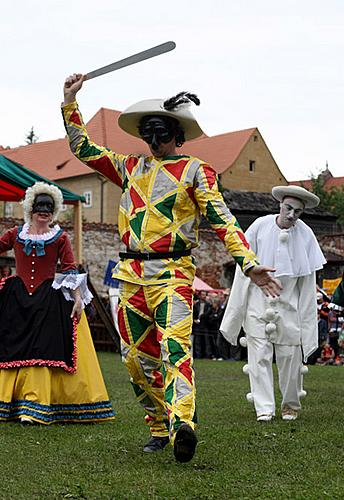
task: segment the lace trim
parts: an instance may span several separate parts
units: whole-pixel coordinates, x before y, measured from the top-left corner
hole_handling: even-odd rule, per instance
[[[36,235],[38,234],[31,234],[29,233],[30,225],[26,222],[22,227],[18,235],[20,239],[24,240],[28,239],[35,240],[39,240],[46,241],[51,239],[54,238],[61,229],[59,225],[57,224],[48,232],[42,234]]]
[[[57,290],[60,288],[66,300],[70,301],[74,301],[73,291],[79,288],[83,308],[90,303],[93,297],[87,286],[87,273],[77,274],[68,274],[56,273],[52,285],[52,287]]]

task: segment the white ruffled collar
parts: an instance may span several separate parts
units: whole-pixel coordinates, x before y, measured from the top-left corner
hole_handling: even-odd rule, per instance
[[[52,238],[60,231],[61,227],[57,224],[48,232],[41,234],[33,234],[29,233],[30,225],[29,223],[25,223],[22,228],[19,234],[19,238],[23,240],[29,239],[33,241],[43,240],[44,241],[50,240]]]
[[[276,222],[276,214],[271,214],[257,219],[245,233],[248,241],[257,255],[262,265],[269,266],[275,269],[274,276],[279,277],[285,276],[294,277],[306,276],[317,270],[321,269],[326,262],[315,236],[310,227],[308,226],[300,219],[289,229],[280,229]]]

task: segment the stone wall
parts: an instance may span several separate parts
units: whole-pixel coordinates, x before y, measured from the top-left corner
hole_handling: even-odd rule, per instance
[[[106,295],[108,288],[103,285],[103,281],[105,273],[109,260],[117,261],[121,245],[117,225],[83,222],[83,265],[88,268],[94,286],[101,295]],[[217,288],[225,288],[229,286],[224,274],[224,264],[230,265],[234,261],[226,250],[224,246],[215,233],[210,229],[200,229],[200,246],[193,252],[195,256],[197,264],[197,275],[212,287]],[[24,223],[21,219],[7,218],[0,218],[0,235],[6,230],[16,225]],[[68,223],[59,224],[67,231],[73,244],[74,234],[72,224]],[[8,256],[13,258],[13,252],[9,252]]]
[[[90,275],[95,286],[99,293],[103,295],[107,293],[107,287],[103,285],[104,274],[109,260],[117,261],[119,251],[124,250],[121,245],[117,226],[109,224],[87,223],[83,223],[83,248],[84,264],[88,267]],[[229,284],[226,278],[224,265],[234,264],[233,258],[229,255],[224,246],[215,233],[210,229],[200,230],[200,246],[193,253],[196,259],[197,265],[197,275],[208,284],[214,288],[227,288]],[[72,227],[66,227],[72,240],[73,238],[73,231]]]
[[[121,245],[117,226],[112,224],[89,223],[85,222],[83,226],[83,265],[88,268],[93,284],[100,295],[106,295],[108,288],[103,283],[105,273],[109,260],[117,261]],[[204,228],[200,230],[200,246],[193,251],[197,265],[197,276],[214,288],[228,288],[231,284],[234,268],[234,261],[227,251],[223,244],[212,229]],[[338,256],[339,260],[344,261],[344,233],[336,235],[321,235],[319,239],[322,249]],[[18,219],[0,218],[0,235],[6,230],[23,222]],[[72,225],[68,223],[61,223],[62,228],[66,229],[73,243],[74,234]],[[338,262],[332,274],[342,272],[342,262]],[[8,256],[13,256],[13,252],[9,252]]]

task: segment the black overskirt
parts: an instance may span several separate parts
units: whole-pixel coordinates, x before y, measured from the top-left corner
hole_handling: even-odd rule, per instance
[[[49,279],[43,282],[30,296],[23,282],[19,277],[15,276],[7,279],[0,293],[0,369],[15,366],[59,366],[68,370],[73,368],[76,362],[75,344],[76,340],[73,335],[73,322],[70,317],[74,303],[66,300],[60,290],[56,290],[51,287],[53,280]]]

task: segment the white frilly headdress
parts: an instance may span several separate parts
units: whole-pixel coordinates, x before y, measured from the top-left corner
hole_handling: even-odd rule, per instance
[[[54,201],[54,205],[53,220],[56,220],[62,208],[63,202],[63,196],[61,190],[56,186],[43,182],[36,182],[33,186],[29,187],[26,191],[24,200],[22,202],[24,214],[24,220],[26,223],[30,223],[32,218],[32,212],[34,201],[37,195],[42,194],[47,194],[51,196]]]

